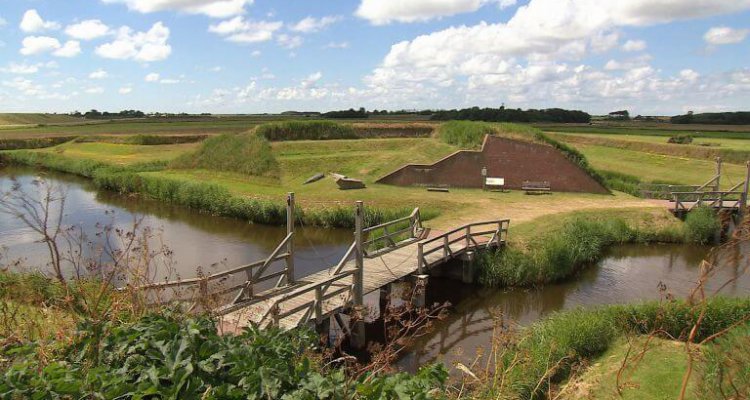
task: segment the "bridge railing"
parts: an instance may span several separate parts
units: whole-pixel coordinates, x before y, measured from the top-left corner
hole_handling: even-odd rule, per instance
[[[481,248],[482,247],[489,248],[493,246],[501,246],[506,242],[510,219],[504,219],[502,220],[497,220],[473,223],[467,224],[424,241],[418,244],[418,273],[423,274],[425,268],[428,268],[437,261],[446,262],[454,256],[454,250],[450,247],[457,243],[462,243],[461,249]],[[440,258],[432,262],[428,261],[429,256],[435,253],[440,253]]]
[[[421,234],[424,230],[419,209],[415,208],[409,216],[404,217],[363,229],[363,235],[367,235],[367,239],[363,243],[365,256],[374,256],[413,242],[418,239]]]
[[[743,201],[744,191],[731,190],[729,191],[706,191],[684,192],[672,192],[672,201],[674,204],[674,211],[690,211],[697,207],[704,206],[721,209],[726,208],[740,208]]]

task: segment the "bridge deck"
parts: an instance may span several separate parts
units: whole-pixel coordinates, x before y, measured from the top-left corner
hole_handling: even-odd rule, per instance
[[[276,313],[286,316],[275,321],[281,328],[290,329],[306,323],[311,317],[311,311],[318,299],[315,289],[301,294],[280,293],[269,296],[223,316],[221,322],[223,332],[236,332],[251,324],[264,325],[263,319],[272,312],[271,307],[277,305]],[[364,259],[363,287],[365,295],[418,272],[418,246],[430,239],[425,239],[401,247],[378,256]],[[329,291],[334,292],[342,292],[322,301],[319,312],[324,317],[340,311],[349,305],[356,264],[354,260],[347,262],[338,276],[351,272],[345,279],[331,283]],[[486,244],[491,238],[486,236],[480,236],[467,247],[467,242],[463,240],[449,245],[450,251],[447,260],[443,251],[433,252],[424,256],[425,264],[428,268],[454,258],[475,247]],[[302,278],[299,283],[303,286],[327,281],[335,278],[333,267]]]

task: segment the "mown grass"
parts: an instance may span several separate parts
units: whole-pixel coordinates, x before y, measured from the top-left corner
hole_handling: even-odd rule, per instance
[[[161,162],[165,163],[176,158],[185,153],[197,148],[198,144],[196,143],[161,145],[156,146],[148,145],[121,144],[96,142],[84,142],[80,143],[75,141],[40,150],[41,153],[53,154],[77,160],[87,160],[110,164],[127,166],[142,163]]]
[[[186,169],[204,169],[222,171],[227,171],[254,176],[279,177],[279,165],[272,152],[270,144],[264,137],[254,133],[244,133],[242,134],[226,134],[212,137],[204,141],[196,151],[183,154],[170,163],[170,167]]]
[[[676,184],[695,185],[703,184],[715,175],[715,162],[706,160],[655,154],[638,151],[591,145],[576,145],[577,149],[585,156],[593,168],[600,171],[614,171],[636,177],[644,182],[667,182]],[[722,188],[727,188],[744,181],[746,167],[732,164],[723,164]]]
[[[750,324],[744,324],[732,329],[729,333],[704,347],[703,362],[699,369],[700,374],[697,392],[700,399],[713,400],[732,398],[740,399],[750,393]]]
[[[271,141],[309,140],[353,139],[359,137],[351,125],[328,121],[321,121],[288,121],[267,123],[257,127],[256,132],[260,135]]]
[[[747,126],[707,125],[681,125],[661,124],[657,126],[645,127],[585,126],[573,124],[568,125],[540,124],[541,129],[547,132],[556,132],[582,134],[615,135],[615,136],[624,135],[663,136],[665,141],[671,136],[676,135],[691,135],[696,138],[729,139],[747,139],[750,134]]]
[[[648,338],[644,336],[636,336],[628,339],[622,337],[615,340],[606,352],[590,361],[591,365],[582,375],[565,384],[561,390],[560,398],[569,400],[598,399],[630,399],[634,400],[647,399],[673,399],[678,397],[683,377],[687,369],[687,355],[685,351],[684,343],[660,338]],[[621,395],[617,389],[617,375],[626,357],[629,357],[629,362],[621,375]],[[687,399],[694,399],[695,376],[688,387]],[[644,350],[643,357],[634,360]]]

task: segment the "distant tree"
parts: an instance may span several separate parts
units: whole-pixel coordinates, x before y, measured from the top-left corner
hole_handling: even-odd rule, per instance
[[[618,111],[610,112],[608,115],[608,119],[613,120],[628,120],[630,119],[629,112],[626,110],[620,110],[622,111]]]
[[[516,109],[500,108],[481,108],[475,107],[458,110],[444,110],[433,112],[431,119],[436,120],[470,120],[496,122],[520,122],[524,123],[543,122],[570,123],[586,123],[590,122],[591,118],[589,114],[582,111],[572,110],[566,110],[558,108],[545,109],[539,110],[535,109],[531,109],[524,111],[520,108]]]

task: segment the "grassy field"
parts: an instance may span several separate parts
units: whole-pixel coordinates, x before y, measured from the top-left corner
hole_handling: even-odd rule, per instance
[[[53,147],[39,150],[41,152],[52,153],[74,158],[87,159],[119,165],[130,165],[140,163],[159,161],[169,161],[180,155],[197,148],[200,143],[193,143],[169,145],[162,145],[152,146],[108,143],[94,142],[88,142],[84,143],[68,143]]]
[[[596,145],[575,145],[585,155],[593,167],[598,170],[613,171],[635,176],[646,182],[666,182],[678,184],[701,184],[710,179],[715,173],[715,165],[713,161],[663,155]],[[722,186],[728,187],[743,181],[745,176],[746,167],[737,165],[725,164]]]
[[[634,122],[626,123],[616,123],[609,122],[589,125],[587,124],[537,124],[536,126],[546,132],[559,132],[589,134],[634,135],[661,136],[688,135],[712,138],[734,138],[741,139],[750,137],[750,126],[746,125],[704,125],[661,124],[639,123]]]
[[[60,114],[25,113],[0,113],[0,127],[17,126],[27,125],[48,124],[79,123],[83,120],[68,115]]]
[[[635,337],[629,342],[624,338],[619,339],[607,352],[595,359],[585,373],[567,383],[561,391],[560,399],[666,399],[678,398],[682,379],[687,367],[687,356],[685,352],[684,343],[655,338],[648,342],[645,337]],[[636,357],[638,353],[646,349],[643,358],[624,369],[621,377],[622,397],[617,392],[617,375],[629,348],[631,348],[631,359]],[[693,391],[695,385],[691,382],[688,387],[687,399],[696,398]],[[694,381],[698,374],[693,374]]]
[[[591,133],[592,134],[570,133],[560,133],[554,137],[560,138],[565,142],[565,137],[580,138],[594,138],[635,142],[639,142],[653,144],[663,144],[672,147],[699,147],[703,148],[708,147],[718,149],[728,149],[746,151],[750,151],[750,132],[747,139],[734,139],[707,137],[694,137],[692,144],[683,145],[667,144],[668,137],[660,135],[649,135],[617,134],[618,135]]]

